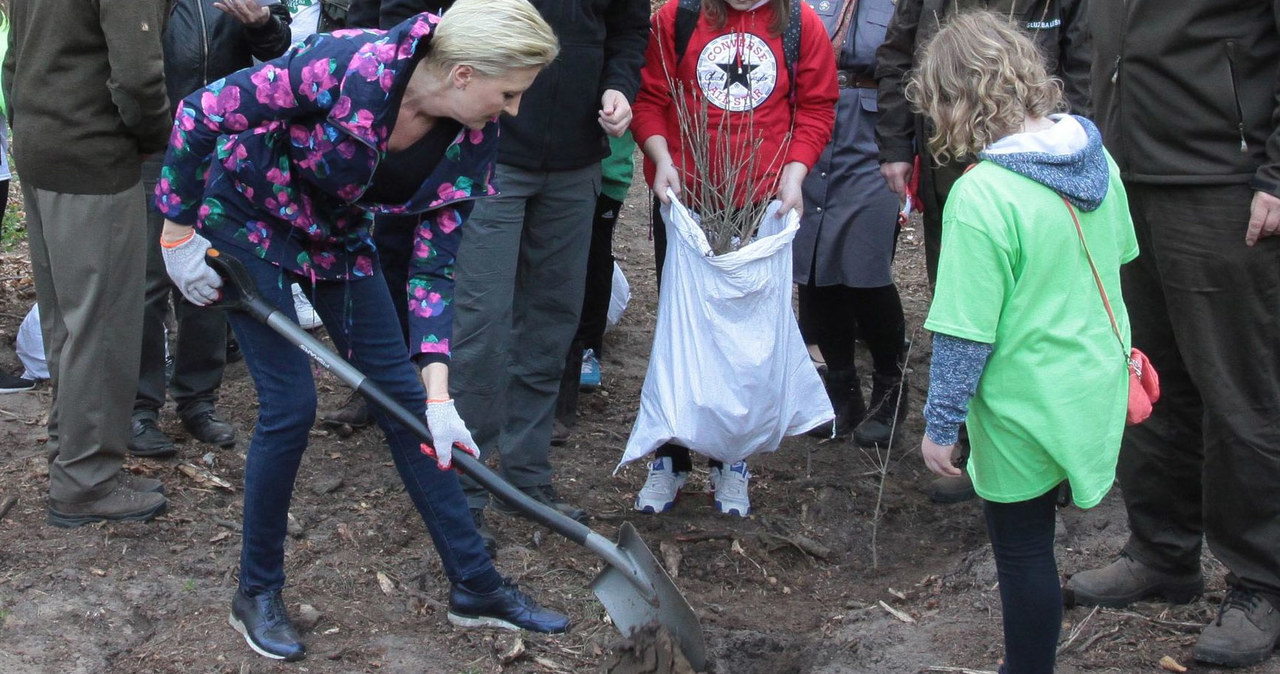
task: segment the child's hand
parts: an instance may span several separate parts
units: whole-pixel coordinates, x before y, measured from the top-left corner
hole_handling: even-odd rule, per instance
[[[599,123],[606,133],[614,137],[621,137],[626,131],[632,119],[632,110],[630,104],[625,95],[616,90],[610,89],[603,93],[601,101],[601,108],[599,112]]]
[[[925,465],[932,472],[943,477],[959,477],[963,472],[952,463],[952,456],[955,448],[955,444],[947,445],[940,445],[934,442],[926,434],[921,443],[921,450]]]
[[[679,171],[670,160],[656,165],[653,184],[653,192],[662,204],[668,204],[667,189],[671,190],[677,198],[681,196],[681,189]]]
[[[803,200],[802,185],[808,171],[807,167],[801,162],[790,162],[783,167],[780,177],[777,197],[781,204],[779,215],[785,214],[788,210],[795,209],[798,215],[803,215]]]

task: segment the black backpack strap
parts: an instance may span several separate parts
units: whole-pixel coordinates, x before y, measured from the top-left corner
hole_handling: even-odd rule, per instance
[[[674,41],[676,64],[680,63],[687,48],[700,14],[701,0],[680,0],[677,8],[675,22]]]
[[[782,37],[783,41],[784,61],[789,77],[790,83],[789,97],[793,108],[797,103],[797,65],[799,57],[801,30],[801,5],[804,0],[790,0],[788,21]]]

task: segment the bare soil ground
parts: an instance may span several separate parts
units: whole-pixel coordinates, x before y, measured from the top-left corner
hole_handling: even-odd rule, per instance
[[[316,429],[294,494],[294,528],[287,547],[287,602],[294,616],[305,615],[310,656],[300,664],[277,664],[254,655],[225,621],[237,571],[244,451],[255,420],[256,400],[243,363],[228,368],[220,409],[241,431],[236,449],[222,450],[194,443],[167,409],[162,426],[181,442],[176,461],[128,461],[129,470],[166,481],[170,513],[151,524],[96,525],[68,531],[45,525],[47,384],[32,393],[0,396],[0,503],[17,498],[0,522],[0,672],[589,672],[620,661],[618,635],[586,586],[602,565],[593,555],[535,525],[498,514],[489,516],[501,539],[498,567],[548,604],[571,613],[575,630],[558,637],[454,629],[444,620],[445,582],[424,528],[406,497],[376,430],[344,438]],[[645,471],[637,464],[612,475],[636,413],[652,335],[656,297],[644,195],[636,191],[618,229],[615,249],[632,285],[633,302],[621,323],[606,338],[603,389],[582,397],[581,418],[569,445],[555,450],[559,491],[594,514],[593,528],[611,537],[621,522],[632,521],[699,614],[711,652],[711,671],[721,673],[886,673],[994,671],[1001,654],[1000,610],[993,563],[977,503],[935,506],[918,489],[930,479],[917,454],[929,352],[927,335],[916,331],[910,366],[912,415],[892,452],[880,456],[849,443],[789,437],[778,452],[752,461],[754,515],[746,521],[718,516],[702,497],[705,471],[689,484],[693,495],[662,516],[638,516],[630,508]],[[1147,602],[1122,611],[1069,608],[1064,617],[1059,672],[1157,672],[1166,655],[1197,673],[1190,646],[1223,595],[1223,568],[1206,555],[1210,593],[1186,607]],[[1108,563],[1128,535],[1118,490],[1092,511],[1062,511],[1058,562],[1065,573]],[[24,248],[0,253],[0,368],[19,371],[11,348],[20,320],[35,299]],[[917,232],[904,232],[896,266],[912,332],[922,321],[929,298]],[[318,372],[323,407],[340,405],[347,392],[329,376]],[[617,672],[660,671],[656,657],[651,665],[615,666]],[[1280,672],[1275,659],[1246,672]],[[227,481],[224,489],[193,468]]]

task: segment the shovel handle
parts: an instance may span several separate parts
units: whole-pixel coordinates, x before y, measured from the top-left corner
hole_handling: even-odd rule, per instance
[[[224,284],[218,304],[228,309],[246,312],[304,351],[319,364],[407,428],[422,441],[434,447],[434,442],[423,418],[405,409],[358,370],[263,299],[257,292],[251,278],[238,260],[211,247],[206,255],[206,263],[222,277]],[[598,552],[599,540],[588,541],[592,530],[585,525],[532,498],[503,479],[478,460],[463,452],[453,452],[453,464],[488,491],[519,511],[528,518],[545,526],[576,543]]]

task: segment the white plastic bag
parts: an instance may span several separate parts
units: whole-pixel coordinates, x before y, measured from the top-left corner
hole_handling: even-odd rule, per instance
[[[17,336],[15,350],[18,357],[24,367],[23,378],[35,380],[44,380],[49,379],[49,373],[47,365],[38,309],[38,305],[33,305],[20,325]]]
[[[631,296],[629,283],[623,271],[615,260],[613,268],[610,303],[607,312],[606,331],[616,325],[620,320],[628,305]]]
[[[668,239],[653,347],[642,391],[640,410],[619,466],[647,455],[667,441],[730,464],[758,453],[776,450],[783,436],[802,433],[834,418],[832,406],[810,359],[791,308],[792,280],[792,242],[800,222],[794,209],[779,219],[777,201],[769,206],[756,239],[736,251],[714,257],[695,216],[673,198],[670,205],[662,208]]]

